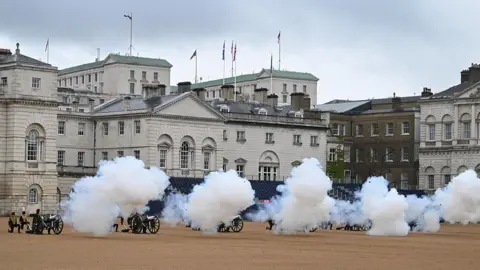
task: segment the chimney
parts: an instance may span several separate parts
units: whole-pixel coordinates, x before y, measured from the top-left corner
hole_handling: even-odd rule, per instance
[[[432,93],[430,88],[424,87],[422,92],[421,95],[422,99],[424,97],[429,97],[433,95],[433,93]]]
[[[3,55],[12,55],[12,51],[11,53],[10,49],[8,49],[0,48],[0,56]]]
[[[472,63],[471,66],[468,71],[468,81],[473,84],[473,83],[480,81],[480,65],[476,63]]]
[[[131,111],[131,108],[130,103],[131,97],[129,96],[125,96],[123,100],[123,107],[124,111]]]
[[[19,44],[20,45],[19,43],[16,43],[16,49],[15,54],[18,55],[20,54]]]
[[[266,103],[272,106],[277,106],[278,104],[278,95],[277,95],[274,93],[271,94],[267,96],[267,101]]]
[[[309,95],[307,94],[305,94],[303,100],[303,104],[302,108],[305,110],[310,110],[311,106],[311,99]]]
[[[222,93],[221,97],[225,100],[234,100],[235,98],[235,90],[233,85],[222,85],[221,88],[221,93]]]
[[[464,83],[469,81],[469,71],[467,70],[462,70],[461,73],[461,83]]]
[[[262,103],[266,103],[267,101],[267,95],[268,89],[264,88],[259,88],[254,90],[255,94],[256,100]]]
[[[159,95],[159,85],[145,84],[142,87],[142,91],[143,99],[146,100]]]
[[[401,108],[401,98],[396,96],[395,92],[394,94],[393,92],[393,97],[391,101],[392,103],[392,109],[396,110],[400,108]]]
[[[191,84],[192,86],[191,82],[180,82],[176,85],[178,86],[177,94],[180,94],[191,91]]]
[[[73,106],[73,110],[74,112],[78,112],[78,104],[79,102],[75,100],[72,102]]]
[[[93,113],[94,109],[94,102],[95,100],[90,98],[89,100],[88,98],[89,105],[89,109],[90,113]]]
[[[196,88],[192,90],[197,96],[200,100],[205,101],[206,91],[206,89],[204,88]]]
[[[302,92],[296,92],[291,94],[290,93],[291,99],[291,110],[294,111],[298,111],[303,108],[303,103],[304,95],[306,95]]]
[[[157,85],[158,89],[158,95],[163,96],[167,95],[166,94],[166,85],[162,84],[159,84]]]
[[[95,62],[98,62],[100,59],[100,48],[97,48],[97,59],[96,57]]]

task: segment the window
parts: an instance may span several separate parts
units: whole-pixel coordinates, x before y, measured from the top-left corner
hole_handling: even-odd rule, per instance
[[[447,140],[452,140],[452,124],[450,123],[446,123],[448,124],[444,124],[444,139]]]
[[[339,126],[339,130],[338,128],[339,132],[338,130],[339,134],[337,135],[341,136],[345,136],[345,126],[346,125],[342,124],[337,125]]]
[[[102,160],[108,160],[109,159],[108,156],[108,152],[104,151],[103,153],[102,151]]]
[[[391,147],[387,147],[385,153],[385,161],[388,162],[393,162],[393,149]]]
[[[77,166],[82,167],[80,166],[84,166],[84,160],[85,152],[78,152],[77,157]]]
[[[136,159],[140,160],[140,150],[134,150],[134,155]]]
[[[78,130],[77,134],[80,136],[84,136],[85,135],[85,131],[86,125],[85,123],[78,123]]]
[[[189,151],[190,151],[188,142],[184,142],[181,144],[180,155],[180,168],[183,169],[188,169],[189,167]]]
[[[2,86],[6,86],[8,84],[8,80],[7,77],[2,77],[0,81],[0,85]]]
[[[393,135],[394,131],[393,132],[394,127],[393,129],[394,126],[393,123],[387,123],[386,126],[386,135],[389,136]]]
[[[223,139],[224,141],[228,140],[227,131],[228,130],[223,130]]]
[[[236,170],[237,174],[241,177],[245,177],[244,173],[245,171],[245,165],[236,165]]]
[[[402,172],[400,178],[401,176],[400,182],[400,186],[401,184],[400,188],[403,189],[409,189],[408,173],[404,172]]]
[[[282,103],[287,103],[288,96],[285,94],[283,94],[282,97]]]
[[[296,93],[297,91],[297,85],[295,84],[293,84],[293,93]]]
[[[246,140],[245,137],[245,131],[237,131],[237,142],[244,142]]]
[[[158,81],[158,72],[154,72],[154,81]]]
[[[229,111],[229,107],[226,105],[222,105],[220,108],[220,112],[224,113],[228,113]]]
[[[355,160],[356,162],[360,162],[360,153],[359,149],[355,149]]]
[[[278,167],[268,166],[259,166],[259,180],[274,181],[276,181],[277,178],[276,178],[278,171]]]
[[[211,153],[209,152],[205,152],[203,153],[204,155],[204,170],[210,170],[210,161]]]
[[[401,152],[401,161],[409,161],[409,158],[408,147],[402,147]]]
[[[124,135],[125,127],[125,123],[123,121],[119,121],[118,124],[118,129],[119,135]]]
[[[146,71],[142,71],[142,80],[146,80],[147,74],[147,72]]]
[[[40,85],[41,79],[39,78],[32,78],[32,88],[37,89],[41,88],[40,87]]]
[[[408,122],[403,122],[402,125],[402,135],[409,135],[410,133],[410,123]]]
[[[237,89],[237,91],[240,95],[242,92],[242,86],[238,86]]]
[[[222,166],[222,169],[225,173],[227,170],[227,165],[225,162]]]
[[[258,114],[261,115],[267,115],[267,110],[263,108],[261,109],[259,109]]]
[[[301,135],[293,135],[293,144],[297,145],[301,145],[302,144],[301,141]]]
[[[140,120],[135,120],[134,123],[135,130],[135,134],[140,134],[141,132],[141,124]]]
[[[378,136],[379,132],[379,127],[378,123],[373,123],[371,126],[371,136]]]
[[[463,130],[462,135],[462,139],[470,139],[471,135],[471,122],[465,122],[461,123]]]
[[[59,121],[58,124],[58,132],[57,130],[58,135],[65,135],[65,128],[66,122],[64,121]]]
[[[305,85],[303,85],[303,92],[306,93],[307,93],[307,86]]]
[[[124,151],[123,150],[119,150],[118,152],[117,150],[117,157],[123,157],[124,155]]]
[[[91,83],[91,74],[88,74],[88,83]]]
[[[428,182],[428,189],[434,189],[434,175],[429,175],[427,176]]]
[[[94,81],[97,82],[98,80],[98,73],[95,73],[94,76]]]
[[[130,70],[130,79],[134,79],[135,77],[135,71],[134,70]]]
[[[351,148],[350,145],[344,145],[344,162],[348,162],[347,163],[351,162],[350,159],[351,152]]]
[[[80,110],[78,111],[83,113],[84,111],[84,109],[78,109]]]
[[[364,134],[364,128],[363,124],[358,124],[356,127],[356,136],[363,136]]]
[[[33,188],[32,187],[29,191],[28,198],[28,202],[31,203],[37,203],[38,201],[38,193],[37,189]]]
[[[337,157],[336,148],[330,148],[329,150],[329,154],[328,161],[332,162],[337,160]]]
[[[103,135],[108,135],[109,131],[109,125],[108,123],[104,123],[102,124],[103,128]]]
[[[64,150],[60,150],[58,151],[57,152],[57,165],[63,166],[65,161],[65,152]]]
[[[377,162],[378,159],[376,158],[378,158],[377,151],[375,148],[371,148],[370,151],[370,162]]]
[[[97,93],[98,89],[97,91],[97,86],[94,86],[94,92]]]
[[[434,141],[435,139],[435,124],[430,124],[426,127],[428,127],[427,134],[428,137],[427,137],[429,141]]]
[[[163,149],[161,149],[159,155],[160,153],[160,165],[159,163],[160,168],[166,168],[167,160],[167,150]]]
[[[72,86],[72,78],[69,78],[69,86]]]
[[[451,175],[444,175],[444,184],[447,185],[451,182]]]
[[[84,84],[85,82],[85,78],[83,74],[81,77],[81,83]]]
[[[333,135],[337,136],[339,132],[339,125],[335,123],[333,125],[332,123],[331,131],[332,135]]]
[[[310,137],[310,145],[312,146],[316,146],[320,145],[318,143],[318,136],[313,135],[313,136]]]
[[[283,86],[283,93],[287,93],[287,84],[284,83]]]
[[[130,94],[135,94],[135,83],[130,83]]]
[[[99,100],[100,104],[102,104],[106,101],[103,99],[101,99]]]
[[[79,81],[78,76],[76,76],[75,79],[75,84],[78,85]]]
[[[273,141],[273,133],[266,133],[266,142],[268,143],[272,143]]]
[[[41,144],[39,141],[39,134],[37,130],[31,130],[27,139],[27,161],[40,161],[41,148]]]
[[[344,182],[346,183],[350,183],[352,176],[351,171],[349,170],[344,170]]]

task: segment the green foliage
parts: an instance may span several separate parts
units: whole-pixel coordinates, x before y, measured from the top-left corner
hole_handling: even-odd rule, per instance
[[[339,149],[338,148],[336,153],[337,157],[336,161],[328,161],[326,171],[327,175],[331,178],[333,182],[339,182],[343,180],[344,178],[344,170],[345,166],[344,157],[344,151]]]

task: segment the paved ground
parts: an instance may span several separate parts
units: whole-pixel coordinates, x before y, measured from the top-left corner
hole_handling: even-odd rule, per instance
[[[391,269],[434,270],[447,269],[480,269],[480,225],[443,225],[440,233],[432,234],[413,233],[406,237],[370,237],[361,232],[327,231],[322,230],[308,234],[302,233],[295,235],[275,235],[264,229],[265,224],[247,223],[241,233],[227,233],[208,235],[182,227],[170,228],[164,224],[158,235],[134,235],[130,233],[114,233],[104,238],[95,238],[88,235],[77,233],[66,227],[61,235],[43,235],[11,234],[7,233],[7,219],[1,218],[0,223],[4,226],[0,233],[0,269],[163,269],[272,269],[276,270],[285,269],[291,270],[296,269]]]

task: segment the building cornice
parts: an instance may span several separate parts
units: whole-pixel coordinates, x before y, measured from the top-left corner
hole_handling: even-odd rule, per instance
[[[34,100],[18,98],[4,98],[0,97],[0,103],[11,105],[10,104],[32,105],[36,106],[53,107],[57,107],[61,104],[60,102],[51,100],[51,101],[38,100]]]

